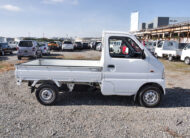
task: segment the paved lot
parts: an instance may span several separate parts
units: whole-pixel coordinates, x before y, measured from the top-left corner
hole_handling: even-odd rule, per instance
[[[164,60],[160,60],[166,65],[167,94],[163,99],[163,101],[160,107],[151,109],[140,107],[134,103],[132,97],[107,96],[107,97],[101,95],[100,91],[92,91],[86,87],[77,87],[73,93],[61,94],[61,101],[55,106],[46,107],[39,104],[36,100],[34,94],[31,94],[26,84],[19,86],[16,85],[14,77],[14,71],[3,71],[0,75],[0,137],[81,137],[157,137],[190,137],[190,84],[189,86],[190,78],[190,66],[184,65],[184,63],[178,62],[169,62]],[[101,56],[99,52],[86,50],[87,51],[69,52],[53,52],[52,56],[43,58],[60,58],[73,59],[77,58],[82,59],[97,59]],[[3,62],[14,64],[13,63],[18,62],[16,57],[16,55],[0,57],[1,61],[0,64]]]

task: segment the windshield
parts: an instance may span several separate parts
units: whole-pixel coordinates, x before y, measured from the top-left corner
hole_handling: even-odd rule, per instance
[[[32,41],[22,41],[19,43],[19,47],[32,47],[33,46]]]
[[[73,44],[69,41],[65,41],[64,44]]]
[[[161,41],[159,42],[157,47],[160,48],[162,47],[163,43],[163,41]]]
[[[56,42],[50,42],[50,44],[56,44]]]
[[[179,49],[184,49],[184,48],[189,46],[190,44],[188,43],[180,43],[179,45]]]
[[[83,44],[80,42],[75,42],[76,44],[81,45]]]
[[[46,46],[47,45],[43,43],[39,43],[39,46],[42,47],[42,46]]]
[[[9,44],[5,43],[0,43],[0,46],[3,47],[7,46]]]

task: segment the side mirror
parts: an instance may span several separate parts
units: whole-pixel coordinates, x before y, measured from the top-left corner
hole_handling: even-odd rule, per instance
[[[141,58],[143,59],[147,58],[146,57],[144,50],[144,48],[141,53]]]

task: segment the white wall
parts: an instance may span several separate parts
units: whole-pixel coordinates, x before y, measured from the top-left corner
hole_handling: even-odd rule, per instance
[[[131,20],[130,31],[132,32],[140,30],[139,29],[139,12],[135,12],[131,13]]]

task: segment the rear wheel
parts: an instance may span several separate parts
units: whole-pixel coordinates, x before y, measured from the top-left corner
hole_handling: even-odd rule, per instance
[[[184,61],[185,63],[185,64],[189,65],[190,63],[190,58],[186,57]]]
[[[43,105],[52,105],[56,103],[58,96],[58,91],[56,87],[54,85],[50,84],[42,84],[41,86],[37,88],[36,93],[36,97],[39,102]]]
[[[139,94],[138,100],[139,100],[140,105],[146,107],[150,107],[148,108],[154,107],[159,105],[161,101],[161,97],[162,95],[161,91],[158,87],[154,86],[147,86],[142,89],[141,90]]]
[[[174,57],[170,56],[168,58],[169,61],[172,61],[174,59],[172,58]]]

